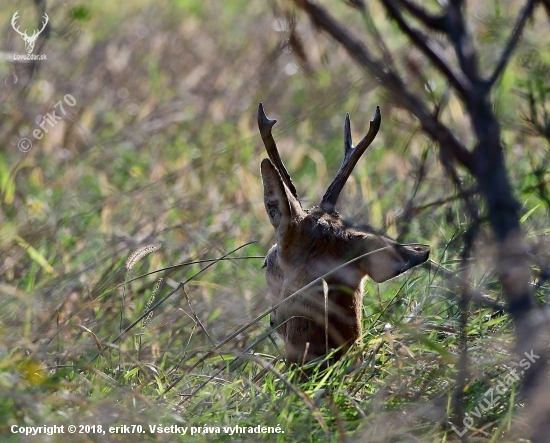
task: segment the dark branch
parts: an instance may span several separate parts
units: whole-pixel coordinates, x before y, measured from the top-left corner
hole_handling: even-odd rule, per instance
[[[296,189],[288,172],[282,161],[272,134],[272,128],[277,121],[269,119],[266,115],[263,108],[263,104],[260,102],[258,109],[258,127],[268,155],[271,161],[277,169],[283,181],[295,198],[299,201]]]
[[[415,46],[426,55],[426,56],[448,80],[454,88],[463,98],[467,97],[471,84],[462,72],[454,72],[446,60],[443,52],[436,42],[410,26],[405,20],[397,6],[394,4],[393,0],[381,0],[390,16],[395,20],[399,27],[410,39]]]
[[[472,39],[468,31],[463,15],[464,7],[462,1],[450,1],[447,6],[447,13],[449,29],[448,34],[454,47],[459,63],[459,65],[464,75],[474,84],[479,84],[480,80],[478,66],[478,62]]]
[[[510,37],[493,73],[487,82],[489,90],[497,80],[505,68],[510,59],[512,53],[522,33],[524,27],[528,19],[533,13],[536,2],[536,0],[528,0],[528,1],[522,10]]]
[[[435,16],[430,14],[424,9],[408,0],[397,0],[410,14],[419,20],[427,27],[435,31],[442,32],[448,35],[448,30],[447,23],[448,17],[444,14],[439,16]]]
[[[353,147],[351,133],[349,114],[346,114],[344,129],[344,158],[341,166],[335,178],[328,188],[322,199],[320,206],[326,212],[331,212],[333,211],[341,191],[359,159],[375,138],[380,128],[381,120],[380,108],[377,105],[375,114],[370,124],[369,131],[358,144],[356,147]]]

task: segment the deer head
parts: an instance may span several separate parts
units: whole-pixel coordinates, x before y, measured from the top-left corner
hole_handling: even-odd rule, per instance
[[[269,251],[265,259],[266,281],[275,305],[315,281],[320,280],[278,306],[271,314],[271,325],[284,338],[287,362],[300,364],[319,358],[336,348],[335,359],[340,358],[361,335],[362,309],[362,280],[367,276],[378,283],[386,281],[427,260],[429,255],[429,247],[421,244],[400,244],[386,236],[376,233],[371,229],[352,225],[342,220],[334,209],[340,192],[360,157],[374,139],[380,127],[381,117],[378,106],[367,134],[355,148],[352,143],[349,114],[345,117],[344,136],[344,160],[335,178],[328,188],[318,207],[303,209],[294,185],[281,159],[271,132],[276,120],[268,119],[260,102],[258,113],[258,126],[269,157],[261,161],[261,173],[264,190],[264,202],[268,217],[275,230],[277,243]]]
[[[48,14],[44,13],[44,20],[42,24],[42,28],[39,30],[35,30],[31,36],[27,36],[27,30],[20,32],[18,26],[16,26],[16,21],[18,17],[18,10],[13,16],[11,22],[13,29],[19,34],[20,34],[24,41],[26,50],[28,54],[31,54],[34,48],[35,43],[38,37],[42,32],[45,28],[49,20]]]

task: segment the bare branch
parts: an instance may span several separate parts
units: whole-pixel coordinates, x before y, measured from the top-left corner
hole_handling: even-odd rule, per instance
[[[450,1],[447,5],[448,29],[447,34],[450,38],[455,50],[459,64],[463,74],[469,79],[472,84],[480,85],[480,79],[477,56],[474,48],[474,44],[466,26],[463,15],[464,7],[462,1]],[[479,93],[479,88],[474,92]]]
[[[355,148],[352,143],[349,113],[346,114],[344,130],[344,158],[341,166],[335,178],[328,188],[322,199],[320,206],[324,211],[329,212],[333,211],[340,193],[359,159],[375,138],[380,128],[381,120],[380,108],[377,106],[373,119],[370,123],[369,131],[358,144]]]
[[[437,43],[420,32],[412,28],[405,20],[397,6],[393,2],[393,0],[381,0],[387,11],[396,22],[401,30],[408,36],[415,46],[423,52],[428,58],[448,80],[459,94],[464,98],[468,96],[471,85],[467,78],[460,72],[455,72],[446,60],[446,57]]]
[[[522,33],[524,27],[528,19],[533,13],[536,2],[536,0],[528,0],[521,12],[510,37],[493,73],[487,82],[488,89],[490,89],[504,70],[517,43]],[[550,2],[547,1],[547,7],[549,7]]]
[[[387,70],[385,65],[374,58],[365,45],[353,36],[342,26],[321,6],[311,0],[294,0],[297,5],[306,12],[315,25],[324,31],[341,44],[348,53],[357,63],[379,79],[398,102],[418,118],[424,130],[429,134],[431,138],[439,144],[440,148],[456,159],[462,165],[472,171],[474,167],[472,154],[459,142],[449,129],[438,120],[427,108],[424,103],[408,90],[397,73],[391,70]]]
[[[262,103],[260,103],[258,109],[258,127],[268,155],[271,161],[275,166],[279,172],[283,181],[289,189],[293,196],[299,201],[296,189],[288,172],[281,158],[271,131],[277,120],[269,119],[265,114]]]
[[[448,30],[447,23],[448,17],[444,14],[439,16],[435,16],[430,14],[424,9],[416,4],[412,3],[408,0],[397,0],[410,14],[419,20],[427,27],[435,31],[442,32],[448,35]]]

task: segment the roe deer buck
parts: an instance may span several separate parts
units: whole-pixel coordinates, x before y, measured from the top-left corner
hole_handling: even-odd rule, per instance
[[[260,102],[258,112],[258,126],[269,157],[261,161],[261,173],[264,190],[264,203],[269,219],[275,230],[277,243],[269,250],[264,263],[267,283],[275,304],[280,302],[315,280],[329,273],[326,278],[279,306],[271,313],[270,323],[282,336],[285,343],[287,363],[301,364],[321,357],[338,348],[333,358],[339,359],[361,335],[362,307],[362,281],[367,275],[378,283],[386,281],[427,260],[429,255],[429,246],[419,244],[403,245],[370,229],[352,225],[341,220],[334,208],[340,192],[360,157],[376,136],[381,122],[380,111],[378,107],[367,134],[355,148],[352,144],[349,115],[345,117],[344,140],[344,160],[335,178],[328,188],[319,206],[308,210],[303,209],[292,181],[281,159],[271,132],[276,120],[268,119]]]

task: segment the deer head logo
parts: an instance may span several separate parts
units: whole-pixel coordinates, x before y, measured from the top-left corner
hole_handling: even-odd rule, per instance
[[[12,26],[17,33],[20,34],[24,41],[26,50],[29,55],[31,54],[34,48],[35,43],[38,37],[42,32],[45,28],[49,20],[48,14],[44,13],[44,20],[42,24],[42,28],[39,30],[35,30],[31,36],[27,35],[27,29],[23,32],[19,31],[19,27],[15,25],[18,18],[18,11],[16,11],[12,18],[11,22]]]

